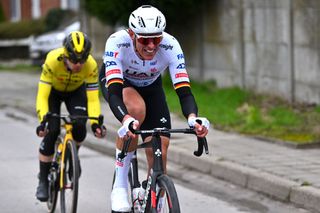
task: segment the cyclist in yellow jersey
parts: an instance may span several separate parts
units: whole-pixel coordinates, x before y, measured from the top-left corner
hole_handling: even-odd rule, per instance
[[[54,151],[54,145],[60,132],[60,119],[53,118],[48,121],[47,132],[43,120],[47,112],[60,114],[61,108],[61,103],[64,102],[68,111],[72,115],[87,115],[97,117],[100,115],[100,108],[97,64],[94,58],[90,55],[91,43],[86,34],[79,31],[73,31],[63,40],[63,47],[53,50],[49,52],[42,67],[42,71],[38,87],[38,92],[36,102],[36,108],[38,117],[40,124],[36,130],[38,136],[43,138],[39,150],[40,171],[39,176],[39,183],[36,194],[37,199],[41,201],[47,201],[48,197],[48,175]],[[74,139],[79,147],[81,142],[86,138],[86,119],[81,119],[74,122],[72,133]],[[97,138],[105,136],[106,128],[98,125],[98,121],[90,120],[92,130]]]

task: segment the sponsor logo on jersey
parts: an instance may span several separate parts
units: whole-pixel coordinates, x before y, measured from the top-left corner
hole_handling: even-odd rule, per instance
[[[157,64],[157,61],[153,61],[149,63],[151,64],[150,65],[154,66],[155,65]]]
[[[125,72],[128,76],[138,79],[148,79],[156,75],[156,73],[151,73],[139,72],[130,70],[126,70]]]
[[[108,76],[114,74],[120,74],[121,73],[120,69],[114,69],[107,71],[106,76]]]
[[[124,47],[125,48],[129,48],[130,47],[130,43],[119,43],[121,44],[117,44],[118,49],[119,48]]]
[[[135,60],[131,60],[131,64],[135,64],[138,65],[139,63]]]
[[[129,66],[130,69],[135,70],[139,70],[139,68],[131,66]]]
[[[118,54],[118,52],[107,51],[106,53],[105,51],[105,56],[117,58]]]
[[[114,61],[106,61],[105,64],[106,67],[113,66],[117,65],[118,64]]]
[[[186,73],[176,73],[175,76],[175,78],[188,78],[188,74]]]
[[[182,54],[178,54],[177,56],[178,60],[183,59],[184,59],[184,55]]]
[[[152,73],[154,73],[158,71],[156,68],[151,68],[150,71]]]
[[[178,69],[185,69],[185,63],[181,63],[175,68]]]
[[[173,46],[172,45],[164,44],[160,44],[159,47],[165,49],[166,50],[170,50],[168,49],[172,50],[173,48]]]

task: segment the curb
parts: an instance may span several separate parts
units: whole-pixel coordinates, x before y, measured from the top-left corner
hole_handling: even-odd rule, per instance
[[[249,168],[233,162],[219,159],[193,157],[192,152],[188,153],[183,149],[176,146],[172,149],[169,148],[168,161],[184,167],[190,169],[206,174],[211,175],[212,177],[220,179],[263,194],[280,201],[284,202],[288,202],[300,207],[317,212],[319,212],[320,206],[320,192],[318,189],[311,186],[302,186],[298,183],[269,173],[263,172],[257,169]],[[109,142],[99,142],[92,134],[88,134],[84,146],[99,152],[111,156],[115,156],[115,146],[114,142],[110,143],[110,137],[115,138],[116,136],[116,129],[114,129],[109,126],[108,133],[109,135],[108,140]],[[168,173],[172,174],[172,176],[179,178],[179,174],[174,170],[173,170],[168,167]],[[143,157],[139,159],[139,165],[147,165],[146,159]]]

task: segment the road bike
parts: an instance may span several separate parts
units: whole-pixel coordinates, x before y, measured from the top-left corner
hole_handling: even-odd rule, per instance
[[[142,143],[137,146],[138,149],[151,147],[153,151],[153,161],[152,172],[148,175],[147,179],[140,184],[138,170],[138,165],[137,152],[136,150],[133,159],[132,157],[129,173],[129,180],[132,208],[132,212],[147,213],[158,213],[157,208],[161,199],[161,213],[169,212],[170,213],[180,213],[180,207],[177,193],[173,181],[168,175],[164,173],[162,157],[161,140],[160,136],[163,134],[182,133],[187,134],[192,134],[196,135],[194,128],[178,129],[156,128],[151,130],[134,130],[133,133],[138,135],[141,134],[151,134],[153,138],[148,142]],[[193,154],[198,157],[202,155],[204,148],[207,155],[209,152],[206,138],[197,137],[198,141],[198,149]],[[131,140],[130,138],[124,142],[121,153],[117,156],[119,160],[123,159],[126,155]],[[141,184],[145,194],[141,197],[135,196],[133,191],[137,188],[141,188]]]
[[[49,182],[49,197],[47,203],[48,212],[53,213],[56,208],[58,193],[60,190],[60,201],[61,213],[75,213],[77,210],[78,195],[80,170],[79,158],[76,144],[72,136],[72,125],[75,120],[80,119],[86,119],[98,120],[99,126],[102,126],[103,122],[103,116],[101,115],[98,117],[93,117],[77,115],[61,115],[52,113],[48,113],[45,117],[44,122],[48,122],[49,119],[60,119],[63,121],[62,128],[62,132],[57,141],[55,145],[55,151],[49,174],[48,178]]]

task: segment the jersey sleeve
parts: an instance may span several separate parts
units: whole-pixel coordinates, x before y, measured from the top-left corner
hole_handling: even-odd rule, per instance
[[[97,117],[101,114],[100,103],[99,94],[98,75],[98,70],[96,61],[95,61],[91,55],[90,55],[86,65],[89,72],[87,77],[85,81],[86,81],[87,104],[88,110],[88,116],[93,117]],[[90,120],[90,124],[97,123],[99,122],[96,120]]]
[[[121,52],[117,44],[121,44],[121,36],[119,37],[114,34],[108,38],[105,48],[104,61],[106,81],[106,86],[108,90],[107,98],[109,103],[109,107],[117,119],[122,123],[123,118],[128,112],[125,105],[123,101],[122,95],[123,83],[124,82],[123,75],[122,58],[124,57]]]
[[[49,96],[51,91],[52,85],[52,71],[47,63],[43,63],[45,64],[42,67],[42,71],[38,85],[38,89],[36,101],[36,110],[39,122],[41,122],[48,111],[49,110],[48,101]]]
[[[191,113],[198,114],[198,110],[196,102],[191,90],[190,81],[186,68],[184,56],[183,52],[178,41],[173,37],[173,48],[169,57],[170,58],[169,67],[170,76],[173,84],[173,86],[179,98],[180,103],[182,111],[185,117],[188,118],[188,117]]]
[[[105,46],[105,53],[103,59],[104,64],[105,66],[106,84],[107,88],[110,84],[117,83],[123,84],[123,71],[122,66],[121,59],[123,56],[121,55],[119,47],[118,48],[117,43],[121,43],[122,42],[118,40],[120,39],[114,35],[111,35],[108,39]]]

